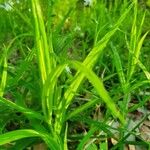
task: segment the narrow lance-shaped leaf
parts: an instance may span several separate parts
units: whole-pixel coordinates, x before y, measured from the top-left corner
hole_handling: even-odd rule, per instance
[[[54,109],[54,104],[53,100],[54,101],[53,97],[54,95],[54,91],[57,81],[58,78],[61,74],[65,68],[66,66],[66,64],[64,64],[59,66],[55,69],[54,69],[52,73],[51,72],[47,79],[44,85],[43,84],[42,99],[42,105],[43,111],[45,115],[46,116],[49,123],[51,124],[52,115],[53,107]],[[57,103],[56,101],[55,103]]]
[[[127,77],[128,83],[129,81],[132,77],[133,74],[135,70],[135,67],[137,63],[136,59],[139,59],[140,54],[142,45],[145,38],[148,33],[148,32],[143,35],[141,39],[140,38],[142,30],[142,27],[144,22],[145,16],[145,12],[141,20],[141,22],[138,28],[137,25],[137,14],[138,16],[137,12],[138,6],[137,7],[138,3],[137,0],[133,0],[135,1],[134,10],[134,17],[132,27],[130,40],[130,44],[128,48],[129,48],[129,55],[128,64]]]
[[[11,142],[17,140],[24,138],[31,137],[37,137],[41,135],[37,132],[33,130],[25,129],[23,130],[19,130],[13,131],[0,135],[0,145],[3,145]]]
[[[36,39],[36,44],[38,61],[40,73],[42,82],[43,85],[46,79],[46,74],[47,76],[46,72],[46,68],[44,58],[44,51],[43,53],[44,47],[43,48],[42,43],[40,33],[38,18],[37,14],[36,5],[36,1],[32,0],[32,9],[35,23],[35,27]]]
[[[20,106],[16,104],[11,101],[4,98],[0,97],[0,103],[4,105],[9,106],[9,107],[21,112],[30,117],[31,116],[38,119],[43,120],[44,120],[44,117],[40,114],[31,110]]]
[[[140,51],[142,47],[144,41],[146,37],[149,32],[146,32],[139,41],[137,45],[137,47],[135,53],[133,54],[134,56],[133,62],[134,68],[137,62],[136,58],[137,59],[139,59],[140,53]]]
[[[50,73],[51,69],[50,54],[51,53],[53,52],[52,49],[49,49],[47,38],[46,31],[45,32],[45,27],[43,19],[43,16],[40,4],[40,1],[38,0],[34,0],[34,1],[36,12],[38,23],[38,27],[39,27],[38,29],[40,33],[41,42],[42,44],[42,49],[44,57],[45,61],[44,59],[46,68],[47,75]]]
[[[95,132],[98,130],[98,127],[92,127],[84,137],[81,141],[77,148],[77,150],[81,150],[84,149],[84,146],[86,143],[94,133]]]
[[[119,77],[120,81],[123,91],[124,93],[126,90],[126,82],[125,77],[122,66],[121,60],[119,55],[115,46],[111,43],[111,47],[113,52],[113,58],[117,72],[117,73]]]
[[[8,143],[18,140],[25,138],[34,137],[41,137],[41,139],[43,139],[47,145],[51,150],[56,150],[60,149],[61,150],[61,148],[59,144],[59,142],[58,144],[55,140],[55,138],[54,138],[49,134],[41,132],[35,131],[37,130],[27,129],[21,129],[23,130],[10,131],[12,132],[5,133],[0,135],[0,145],[8,144]]]
[[[3,65],[1,66],[0,67],[2,67],[2,73],[0,72],[1,73],[0,78],[1,76],[0,80],[1,78],[0,89],[0,97],[4,96],[3,95],[6,84],[7,76],[7,60],[6,55],[3,61],[0,65]]]
[[[124,119],[120,112],[117,109],[114,102],[113,101],[110,97],[108,93],[103,84],[103,83],[96,75],[92,70],[88,68],[84,65],[83,64],[76,61],[71,61],[71,65],[84,74],[85,77],[88,78],[88,79],[92,84],[97,91],[97,92],[102,99],[106,104],[109,109],[110,109],[112,113],[115,117],[119,118],[119,120],[123,123],[124,123]]]
[[[83,105],[80,106],[71,112],[68,113],[66,117],[67,120],[73,117],[74,116],[75,116],[80,113],[84,111],[85,110],[86,110],[94,105],[100,101],[99,99],[91,99],[91,100]]]
[[[48,42],[45,26],[42,12],[39,0],[32,0],[32,8],[35,24],[35,32],[37,53],[39,68],[42,81],[42,84],[44,84],[47,77],[52,70],[55,66],[55,61],[53,52],[52,39],[52,35],[50,32],[49,45]]]
[[[136,59],[137,63],[144,73],[146,77],[148,80],[149,82],[150,80],[150,73],[147,69],[145,65],[144,67],[144,64],[138,59]]]

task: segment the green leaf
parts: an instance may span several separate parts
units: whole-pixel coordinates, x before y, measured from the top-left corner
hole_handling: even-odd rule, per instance
[[[51,134],[42,132],[38,132],[34,130],[28,129],[21,129],[23,130],[19,130],[13,131],[0,135],[0,145],[2,145],[12,142],[16,140],[19,140],[24,138],[35,137],[40,137],[44,140],[48,147],[52,150],[56,150],[60,149],[61,150],[61,146],[58,142],[56,137],[52,137]]]
[[[133,2],[129,7],[122,15],[112,29],[108,32],[107,33],[100,41],[98,41],[94,48],[93,48],[85,59],[83,63],[83,64],[89,68],[93,68],[93,67],[95,64],[97,60],[102,53],[104,49],[108,43],[110,39],[115,33],[117,31],[119,26],[120,26],[122,22],[125,18],[131,9],[133,5]],[[65,93],[65,100],[67,100],[67,104],[66,108],[68,107],[72,100],[72,99],[74,96],[77,90],[82,82],[84,78],[84,75],[81,73],[77,72],[73,82],[72,83],[68,89]],[[60,105],[62,105],[61,103]]]
[[[42,9],[41,11],[40,1],[38,0],[32,0],[32,7],[33,15],[35,23],[35,34],[36,44],[37,52],[36,50],[38,61],[39,69],[41,77],[42,83],[43,84],[44,84],[47,77],[54,67],[55,65],[55,61],[53,55],[52,41],[51,39],[49,45],[48,42],[45,26],[43,18]],[[52,39],[51,34],[49,38]]]
[[[13,131],[0,135],[0,145],[3,145],[14,141],[17,140],[24,138],[31,137],[37,137],[41,135],[37,132],[33,130],[25,129],[23,130],[19,130]]]
[[[53,72],[48,75],[48,77],[44,85],[43,84],[42,99],[42,103],[43,111],[45,115],[46,116],[49,123],[51,123],[52,115],[52,110],[53,112],[52,108],[57,107],[54,104],[56,103],[57,105],[57,101],[54,99],[52,98],[54,98],[54,94],[56,89],[55,88],[58,78],[61,74],[65,68],[66,66],[66,64],[61,65],[57,66],[54,70],[53,68]]]
[[[91,107],[100,101],[99,99],[91,99],[91,100],[83,105],[80,106],[73,111],[68,113],[66,117],[67,120],[78,114]]]
[[[0,68],[2,65],[2,72],[0,72],[0,77],[1,81],[0,86],[0,97],[3,96],[4,90],[6,85],[7,75],[7,58],[5,53],[4,61],[3,59],[2,63],[0,63]],[[0,69],[1,71],[1,67]]]
[[[118,52],[117,51],[116,47],[111,43],[111,47],[113,52],[113,58],[114,62],[117,72],[117,73],[119,77],[122,88],[125,93],[126,90],[126,82],[125,77],[122,66],[121,59]]]
[[[96,75],[92,70],[88,68],[84,65],[83,64],[76,61],[72,61],[70,62],[73,67],[74,67],[79,71],[84,74],[85,77],[88,78],[89,82],[90,81],[97,91],[97,92],[102,99],[106,104],[109,109],[110,109],[112,113],[115,117],[119,118],[119,119],[123,124],[124,122],[125,121],[123,117],[117,109],[115,104],[111,98],[110,97],[108,93],[103,84],[103,83]]]

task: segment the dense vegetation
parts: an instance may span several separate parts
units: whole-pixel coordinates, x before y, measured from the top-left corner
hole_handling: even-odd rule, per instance
[[[150,149],[150,64],[149,58],[150,54],[150,32],[150,1],[124,0],[115,0],[111,1],[103,0],[38,0],[0,0],[0,99],[0,150],[24,150],[31,149],[36,150],[40,149],[61,150],[110,150],[138,149],[145,150]]]

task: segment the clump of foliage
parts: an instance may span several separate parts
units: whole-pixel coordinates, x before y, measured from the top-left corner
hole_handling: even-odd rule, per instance
[[[150,146],[149,141],[142,138],[137,130],[142,125],[144,121],[149,121],[149,117],[148,102],[150,95],[148,91],[150,82],[149,64],[148,57],[150,54],[148,50],[150,43],[148,40],[149,34],[148,22],[150,14],[149,8],[147,6],[148,2],[134,0],[130,1],[125,0],[121,1],[116,0],[108,2],[104,0],[100,1],[64,0],[65,1],[55,0],[24,0],[20,1],[14,0],[9,0],[0,2],[0,18],[1,22],[0,27],[0,50],[1,54],[0,59],[0,149],[17,150],[31,148],[36,149],[40,148],[44,149],[57,150],[78,149],[76,150],[119,149],[123,149],[128,145],[138,145],[146,149]],[[135,120],[135,112],[141,108],[145,110],[141,117]]]

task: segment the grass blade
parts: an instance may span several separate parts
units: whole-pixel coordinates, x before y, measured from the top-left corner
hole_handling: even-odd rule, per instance
[[[61,148],[59,144],[55,141],[55,137],[54,140],[52,137],[45,133],[38,132],[34,130],[28,129],[23,129],[21,130],[17,130],[13,131],[0,135],[0,145],[2,145],[12,142],[16,140],[19,140],[24,138],[35,137],[41,137],[45,142],[51,150],[56,150],[60,149],[61,150]]]
[[[119,77],[122,88],[125,93],[126,89],[126,82],[125,77],[122,66],[121,60],[119,55],[114,45],[111,43],[111,46],[113,53],[114,56],[113,57],[114,62],[117,72],[117,73]]]
[[[54,96],[54,92],[55,94],[54,90],[56,90],[55,88],[57,81],[58,78],[64,70],[66,66],[66,64],[62,65],[59,66],[55,69],[53,71],[48,77],[43,87],[42,96],[42,104],[44,115],[47,116],[47,119],[50,124],[51,124],[52,119],[52,115],[53,109],[55,107],[57,107],[53,105],[58,103],[56,101],[54,98],[53,100]]]
[[[137,12],[138,6],[137,7],[138,3],[137,0],[135,0],[134,11],[134,16],[131,32],[131,34],[129,48],[128,47],[129,51],[128,67],[127,76],[128,83],[129,81],[132,77],[133,74],[135,70],[135,67],[137,63],[137,59],[139,59],[140,54],[143,42],[148,33],[147,31],[141,38],[140,38],[142,30],[142,27],[144,22],[145,16],[145,12],[141,20],[141,22],[139,28],[137,28],[137,14],[138,16]]]
[[[28,116],[29,116],[42,120],[44,120],[44,117],[40,114],[31,110],[20,106],[12,102],[11,101],[4,98],[0,97],[0,103],[2,103],[4,105],[9,106],[9,107],[19,111],[23,113]]]
[[[95,132],[98,130],[98,127],[92,127],[81,141],[77,148],[77,150],[81,150],[85,148],[84,147],[85,144],[94,133]]]
[[[2,72],[0,72],[1,74],[0,77],[1,77],[0,80],[1,78],[0,89],[0,97],[4,96],[3,95],[6,84],[7,76],[7,57],[5,53],[5,56],[3,60],[0,64],[0,71],[2,70]],[[2,68],[3,69],[1,69],[1,68]]]
[[[119,118],[119,120],[123,123],[124,123],[124,119],[123,117],[117,109],[114,103],[110,97],[102,82],[95,74],[92,70],[83,65],[83,64],[76,61],[73,61],[72,60],[71,65],[84,74],[92,84],[97,91],[99,95],[106,104],[109,109],[110,109],[112,113],[115,117]]]
[[[0,135],[0,145],[3,145],[11,142],[17,140],[24,138],[31,137],[37,137],[41,135],[37,132],[33,130],[25,129],[23,130],[19,130],[13,131]]]
[[[47,75],[51,72],[52,68],[55,66],[55,62],[53,56],[52,42],[51,44],[50,42],[48,46],[47,34],[46,36],[46,34],[45,27],[43,19],[43,17],[40,5],[40,1],[38,0],[32,0],[32,7],[33,13],[35,24],[36,43],[37,50],[37,54],[39,66],[41,78],[42,80],[42,84],[44,84],[46,79],[47,79]],[[49,46],[50,44],[50,48]]]
[[[91,107],[100,101],[98,100],[100,99],[91,99],[91,100],[83,105],[80,106],[73,111],[68,113],[66,117],[66,121],[67,120],[73,117],[74,116],[76,116],[78,114]]]

